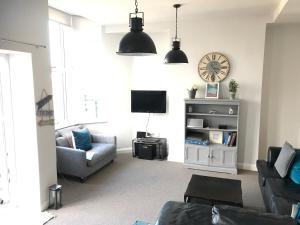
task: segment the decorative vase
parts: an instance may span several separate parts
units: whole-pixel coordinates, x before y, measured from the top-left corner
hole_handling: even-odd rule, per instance
[[[230,99],[233,100],[235,99],[236,93],[237,92],[230,92]]]
[[[190,100],[191,99],[195,99],[196,91],[197,90],[189,90],[188,92]]]

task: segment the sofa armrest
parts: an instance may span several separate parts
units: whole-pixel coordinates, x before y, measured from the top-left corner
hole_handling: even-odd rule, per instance
[[[91,134],[93,144],[94,143],[107,143],[116,145],[116,136],[112,136],[99,134]]]
[[[66,147],[56,146],[57,154],[57,161],[59,168],[69,168],[74,167],[75,164],[76,166],[77,167],[86,167],[87,163],[86,154],[86,152],[82,150],[70,148]]]
[[[273,167],[280,153],[281,149],[281,147],[275,147],[271,146],[268,148],[268,152],[267,161],[269,167]]]

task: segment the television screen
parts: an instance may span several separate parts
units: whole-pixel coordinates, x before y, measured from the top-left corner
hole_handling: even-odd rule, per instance
[[[162,91],[136,90],[132,90],[131,93],[131,112],[150,113],[166,113],[166,91]]]

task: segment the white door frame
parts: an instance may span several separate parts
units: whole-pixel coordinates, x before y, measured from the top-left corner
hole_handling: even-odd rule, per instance
[[[0,182],[0,186],[2,186],[2,192],[0,189],[0,198],[4,200],[5,204],[9,202],[13,203],[13,201],[16,196],[11,195],[15,192],[16,184],[16,177],[15,154],[15,145],[14,130],[13,115],[12,106],[11,85],[9,67],[9,56],[6,54],[0,54],[0,175],[1,173]]]

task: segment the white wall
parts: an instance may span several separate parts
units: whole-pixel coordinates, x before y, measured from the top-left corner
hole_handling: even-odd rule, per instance
[[[117,136],[117,145],[118,149],[131,148],[132,129],[130,115],[130,88],[132,65],[132,57],[126,57],[124,58],[117,55],[116,52],[118,49],[118,44],[123,35],[121,34],[103,34],[102,41],[104,49],[103,58],[101,59],[102,71],[99,75],[99,88],[106,97],[105,107],[107,114],[107,127],[109,131]]]
[[[99,60],[99,71],[90,77],[93,81],[92,87],[97,89],[100,94],[106,96],[105,105],[108,124],[97,126],[104,131],[111,132],[117,135],[118,143],[118,148],[130,148],[132,139],[136,131],[145,129],[147,118],[147,114],[130,114],[130,90],[139,89],[168,90],[168,110],[166,114],[156,115],[151,115],[149,127],[149,131],[159,136],[168,138],[170,155],[169,160],[183,162],[184,128],[184,100],[187,96],[186,89],[195,84],[201,85],[201,89],[196,97],[204,97],[205,84],[199,77],[197,70],[198,62],[203,55],[212,51],[218,51],[226,54],[231,62],[231,73],[228,79],[221,83],[221,97],[228,97],[228,83],[231,78],[236,79],[240,84],[238,95],[242,102],[241,111],[241,132],[239,144],[240,149],[238,157],[240,167],[248,169],[255,169],[255,162],[258,156],[258,145],[260,118],[261,94],[262,76],[266,18],[260,17],[253,17],[202,18],[191,21],[181,22],[179,28],[179,35],[182,39],[182,48],[188,56],[190,63],[186,65],[163,65],[164,55],[170,50],[171,41],[174,31],[170,28],[174,27],[174,23],[152,24],[146,24],[145,31],[150,33],[156,44],[158,55],[147,57],[126,57],[116,55],[118,44],[125,32],[129,30],[127,26],[105,26],[102,41],[103,52]]]
[[[154,30],[158,31],[149,33],[156,44],[158,55],[147,57],[138,57],[134,58],[132,69],[130,89],[138,89],[167,90],[168,96],[168,112],[164,115],[152,115],[150,119],[149,131],[157,134],[168,139],[169,147],[169,160],[183,162],[184,136],[184,100],[187,96],[186,89],[191,87],[194,83],[201,86],[201,90],[197,93],[197,97],[204,97],[205,84],[200,78],[197,71],[198,62],[203,55],[212,51],[217,51],[227,55],[231,63],[231,70],[229,78],[220,84],[222,91],[221,96],[228,97],[228,83],[231,78],[236,79],[240,85],[238,96],[242,100],[240,128],[241,132],[239,145],[240,149],[238,156],[238,160],[240,167],[248,169],[255,169],[255,164],[258,154],[258,136],[260,120],[261,92],[264,48],[266,18],[256,18],[250,17],[240,18],[228,18],[208,18],[185,22],[181,22],[179,28],[179,36],[182,40],[182,47],[189,59],[189,64],[185,65],[164,65],[163,60],[166,53],[170,50],[171,40],[173,33],[168,28],[173,27],[174,23],[166,24],[146,24],[145,31]],[[134,137],[136,130],[144,130],[147,120],[147,114],[131,114],[132,128],[132,137]],[[119,40],[112,40],[114,42],[113,48],[118,45]],[[129,90],[123,99],[128,99],[130,94]],[[117,29],[107,27],[106,30],[112,31]],[[122,60],[127,60],[126,57],[120,57],[119,62]],[[127,145],[131,146],[129,140]]]
[[[0,37],[3,38],[26,42],[41,44],[48,46],[48,2],[45,0],[4,0],[0,2]],[[31,164],[35,164],[38,169],[27,175],[28,176],[35,176],[39,178],[39,187],[34,187],[32,188],[40,191],[36,193],[39,200],[37,208],[43,208],[47,207],[48,201],[48,186],[56,182],[56,159],[55,150],[54,129],[51,125],[46,127],[37,127],[36,134],[32,133],[32,140],[36,139],[35,144],[38,151],[33,153],[34,149],[26,149],[26,142],[23,146],[23,150],[28,152],[28,155],[24,154],[23,160]],[[33,103],[40,99],[41,92],[44,87],[51,94],[51,81],[49,71],[49,48],[44,49],[25,45],[8,42],[0,42],[0,49],[15,50],[15,51],[28,52],[32,54],[32,60],[33,82],[35,99],[31,99]],[[32,185],[29,178],[28,181],[28,186]],[[26,132],[26,127],[23,127],[23,131]]]
[[[163,65],[163,58],[170,49],[171,41],[174,31],[174,23],[146,24],[145,31],[150,33],[156,44],[158,52],[158,56],[132,58],[119,56],[115,54],[122,36],[129,30],[127,26],[119,25],[103,27],[104,32],[102,38],[103,51],[99,74],[94,76],[95,82],[99,88],[99,92],[106,92],[107,120],[107,124],[98,126],[105,131],[110,131],[118,136],[118,148],[131,148],[131,138],[135,136],[136,131],[145,129],[147,118],[147,114],[130,114],[130,89],[141,89],[168,90],[168,112],[163,115],[151,115],[149,127],[149,131],[159,136],[168,138],[170,154],[169,159],[175,161],[183,161],[184,127],[184,100],[187,96],[186,89],[197,83],[201,88],[196,97],[204,97],[205,84],[199,77],[197,71],[198,62],[203,55],[212,51],[218,51],[227,55],[231,63],[231,73],[228,79],[221,83],[221,97],[228,98],[228,83],[231,78],[236,79],[240,85],[238,96],[241,100],[241,120],[240,126],[241,130],[238,159],[241,168],[250,169],[255,169],[255,162],[258,156],[262,76],[266,22],[270,21],[268,17],[254,17],[250,16],[240,17],[211,17],[207,16],[189,21],[179,23],[179,35],[182,39],[182,49],[187,53],[190,63],[186,65]]]
[[[282,146],[285,141],[289,141],[294,147],[300,147],[300,102],[299,104],[300,94],[299,88],[300,80],[300,75],[298,69],[299,63],[300,47],[299,43],[300,35],[300,24],[292,24],[294,25],[283,24],[279,25],[275,24],[268,24],[266,34],[265,57],[263,81],[262,102],[260,137],[260,151],[259,158],[264,159],[266,158],[267,148],[269,146]]]

